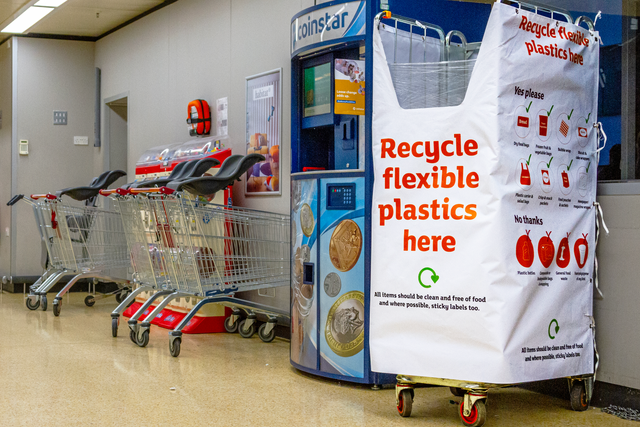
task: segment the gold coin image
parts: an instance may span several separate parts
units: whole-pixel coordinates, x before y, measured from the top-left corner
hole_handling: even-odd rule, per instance
[[[328,314],[325,329],[325,338],[332,351],[337,355],[343,357],[350,357],[356,354],[362,350],[364,346],[364,293],[357,291],[351,291],[341,296],[332,306]]]
[[[300,213],[300,217],[301,227],[303,232],[305,236],[310,237],[312,234],[314,229],[315,223],[313,212],[310,206],[305,203],[302,207]]]
[[[362,247],[362,235],[359,227],[353,220],[343,220],[335,229],[332,234],[329,246],[329,253],[332,264],[340,271],[345,272],[353,268],[356,264],[360,255]]]

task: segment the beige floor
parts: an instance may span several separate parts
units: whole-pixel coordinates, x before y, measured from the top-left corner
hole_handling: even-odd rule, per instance
[[[149,346],[141,349],[129,341],[123,321],[118,338],[112,338],[109,313],[115,305],[113,300],[101,300],[91,309],[81,303],[85,294],[72,294],[70,302],[65,298],[61,316],[57,318],[49,311],[27,311],[22,295],[0,294],[0,425],[9,426],[288,426],[304,425],[319,426],[461,426],[457,413],[457,400],[444,388],[417,389],[412,416],[404,419],[396,413],[394,389],[375,391],[303,375],[289,365],[289,341],[278,339],[269,344],[262,343],[259,338],[243,339],[238,334],[185,335],[180,357],[174,358],[169,355],[167,331],[153,326]],[[515,388],[508,388],[489,393],[487,426],[637,426],[632,422],[622,420],[593,408],[581,414],[571,411],[566,401]]]

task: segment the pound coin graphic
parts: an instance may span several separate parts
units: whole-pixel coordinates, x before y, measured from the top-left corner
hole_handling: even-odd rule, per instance
[[[364,346],[364,293],[357,291],[351,291],[338,298],[331,308],[328,314],[325,329],[325,338],[332,351],[339,356],[344,357],[350,357],[360,352]]]

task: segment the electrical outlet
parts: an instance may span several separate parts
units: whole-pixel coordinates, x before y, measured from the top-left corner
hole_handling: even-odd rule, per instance
[[[86,136],[74,136],[74,145],[88,145],[88,137]]]
[[[67,111],[55,111],[54,109],[53,116],[53,124],[56,125],[67,125]]]

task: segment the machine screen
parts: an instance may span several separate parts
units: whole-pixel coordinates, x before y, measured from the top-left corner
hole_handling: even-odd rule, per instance
[[[324,114],[331,113],[331,62],[308,68],[304,70],[304,117],[309,117]]]
[[[355,210],[355,184],[327,184],[327,210]]]

